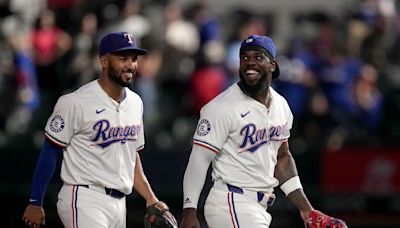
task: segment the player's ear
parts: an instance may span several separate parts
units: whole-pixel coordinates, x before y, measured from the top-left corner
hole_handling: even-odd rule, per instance
[[[271,72],[274,72],[276,68],[276,62],[275,61],[271,61],[271,67],[272,65],[271,70]]]
[[[103,55],[101,56],[100,57],[100,62],[103,67],[107,65],[107,60],[105,56]]]

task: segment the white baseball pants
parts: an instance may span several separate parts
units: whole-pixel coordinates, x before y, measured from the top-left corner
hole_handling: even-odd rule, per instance
[[[204,210],[205,219],[209,228],[268,228],[273,217],[266,211],[266,207],[261,205],[257,200],[242,194],[231,192],[227,190],[219,189],[214,186],[211,189],[205,203]]]
[[[72,185],[63,185],[58,195],[57,209],[60,218],[65,228],[126,228],[126,210],[125,197],[118,199],[97,191],[85,187]]]

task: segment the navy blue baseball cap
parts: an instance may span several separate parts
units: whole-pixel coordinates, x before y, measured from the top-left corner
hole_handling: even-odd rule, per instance
[[[133,51],[139,55],[144,55],[148,53],[148,50],[140,48],[137,47],[136,41],[133,35],[129,33],[125,32],[117,32],[113,33],[109,33],[103,37],[101,41],[100,42],[99,51],[99,55],[103,55],[108,53],[122,51],[130,50]]]
[[[279,76],[280,72],[278,64],[276,61],[276,47],[272,39],[264,35],[251,34],[249,37],[242,41],[240,49],[240,53],[245,50],[248,50],[250,47],[261,48],[262,52],[263,50],[267,56],[276,63],[276,68],[274,72],[272,72],[273,79],[277,78]]]

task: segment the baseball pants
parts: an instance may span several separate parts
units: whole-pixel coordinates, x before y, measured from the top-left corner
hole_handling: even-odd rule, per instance
[[[231,192],[214,186],[211,189],[205,203],[204,209],[204,213],[207,224],[210,228],[268,228],[272,219],[271,215],[266,210],[266,206],[262,206],[257,200],[242,194]]]
[[[86,187],[73,185],[65,185],[64,183],[58,195],[57,208],[59,216],[65,228],[126,228],[126,210],[125,197],[118,199],[105,194],[100,191],[95,191]]]

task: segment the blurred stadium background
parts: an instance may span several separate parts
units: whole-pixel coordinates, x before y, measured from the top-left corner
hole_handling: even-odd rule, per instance
[[[37,157],[44,138],[43,127],[58,97],[99,76],[97,44],[102,35],[110,31],[126,31],[134,33],[141,45],[152,51],[140,61],[139,77],[131,88],[143,97],[145,109],[146,148],[142,154],[145,171],[159,198],[165,201],[179,220],[181,216],[181,182],[191,146],[191,139],[196,123],[199,108],[218,93],[237,80],[239,41],[251,33],[263,33],[272,37],[277,44],[281,76],[273,85],[289,102],[295,117],[290,144],[307,194],[316,208],[347,221],[350,227],[369,228],[400,227],[400,49],[400,3],[395,0],[339,0],[331,1],[309,0],[296,1],[250,0],[191,1],[133,0],[0,0],[0,144],[1,160],[0,171],[3,227],[24,227],[20,219],[29,197],[31,179]],[[297,211],[277,189],[278,199],[270,211],[273,216],[272,227],[303,227]],[[45,200],[47,227],[62,227],[55,209],[57,192],[61,184],[57,171],[48,189]],[[141,227],[146,205],[141,198],[134,194],[128,197],[128,227]]]

